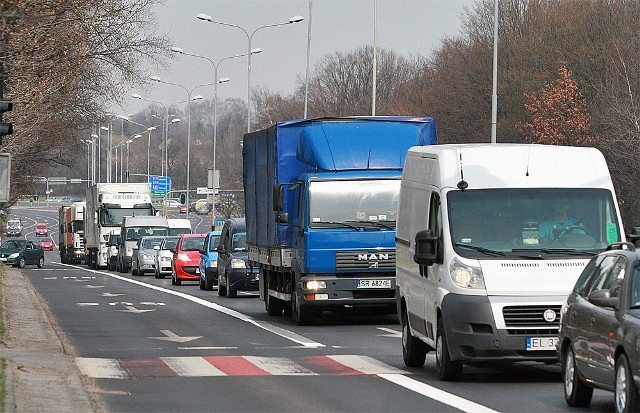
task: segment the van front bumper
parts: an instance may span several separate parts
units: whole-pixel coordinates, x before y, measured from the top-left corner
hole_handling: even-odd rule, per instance
[[[444,298],[442,304],[442,312],[446,337],[452,361],[478,362],[502,360],[511,362],[528,361],[553,362],[557,361],[556,349],[527,351],[527,337],[558,337],[558,330],[557,325],[544,324],[544,320],[539,325],[526,329],[497,329],[489,298],[485,296],[470,296],[455,294],[447,294]]]

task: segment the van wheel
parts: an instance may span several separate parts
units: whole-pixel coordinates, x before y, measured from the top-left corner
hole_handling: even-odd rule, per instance
[[[459,381],[462,373],[463,365],[461,361],[453,361],[451,360],[447,341],[444,333],[445,329],[444,330],[443,320],[439,317],[437,326],[436,349],[436,363],[440,380],[445,381]]]
[[[615,394],[616,412],[631,412],[638,411],[639,402],[640,402],[629,361],[625,354],[621,354],[616,361],[615,370]]]
[[[427,351],[426,345],[419,339],[413,336],[408,321],[407,311],[403,308],[401,316],[402,340],[403,359],[406,366],[411,367],[422,367],[425,362]]]

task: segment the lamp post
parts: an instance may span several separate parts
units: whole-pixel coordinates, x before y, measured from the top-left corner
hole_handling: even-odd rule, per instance
[[[213,20],[211,16],[203,13],[196,15],[198,19],[213,23],[237,28],[243,31],[247,38],[248,43],[247,60],[247,132],[251,132],[250,113],[251,81],[251,47],[252,39],[256,32],[265,28],[281,26],[300,22],[304,20],[302,16],[297,15],[292,17],[286,22],[264,25],[257,28],[249,35],[249,32],[239,25],[223,22]]]
[[[104,130],[108,132],[109,128],[104,126],[100,126],[98,133],[98,148],[97,161],[98,159],[97,166],[97,182],[101,182],[101,131]]]
[[[127,184],[129,181],[129,175],[130,177],[129,168],[129,144],[135,140],[136,139],[142,137],[142,135],[140,134],[138,134],[127,140],[126,143],[127,150],[126,163],[126,171]]]
[[[158,76],[150,76],[149,79],[156,82],[167,84],[180,87],[184,89],[187,93],[188,97],[187,102],[187,159],[186,182],[186,193],[185,202],[187,206],[186,213],[186,218],[189,219],[189,208],[190,174],[190,157],[191,135],[191,117],[190,113],[191,103],[192,100],[199,100],[203,98],[203,96],[197,95],[192,98],[191,93],[198,87],[202,86],[204,85],[199,85],[195,87],[190,91],[184,86],[180,84],[165,81],[161,80]]]
[[[85,139],[80,141],[85,144],[87,147],[87,185],[88,187],[92,185],[93,181],[91,177],[91,166],[92,166],[91,162],[92,160],[90,156],[90,144],[92,150],[93,148],[94,141],[91,139]]]
[[[213,65],[214,69],[214,127],[212,168],[214,176],[212,200],[212,207],[211,224],[212,230],[214,230],[215,222],[215,186],[216,164],[217,127],[217,85],[220,83],[225,83],[231,80],[227,77],[223,78],[218,78],[218,67],[223,61],[239,57],[246,56],[246,53],[225,57],[216,62],[209,58],[204,56],[186,52],[182,49],[174,46],[170,50],[177,53],[207,60]],[[255,48],[250,50],[251,54],[261,53],[263,49]]]
[[[99,135],[97,134],[91,134],[92,140],[92,174],[91,172],[92,178],[92,183],[95,184],[96,182],[96,175],[97,177],[96,170],[96,138],[98,141],[98,148],[99,146]]]
[[[148,134],[147,153],[147,174],[148,180],[150,183],[150,150],[151,132],[157,128],[153,126],[148,128],[147,129]]]

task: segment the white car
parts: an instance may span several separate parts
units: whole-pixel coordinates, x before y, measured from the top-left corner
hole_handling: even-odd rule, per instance
[[[181,204],[178,200],[173,199],[169,199],[164,202],[165,206],[169,208],[179,208]]]
[[[154,248],[156,250],[155,265],[155,278],[165,278],[167,275],[171,276],[172,272],[172,267],[173,251],[178,243],[179,236],[167,236],[160,245]]]

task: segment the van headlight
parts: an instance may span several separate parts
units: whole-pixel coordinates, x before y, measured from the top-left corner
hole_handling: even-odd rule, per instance
[[[481,268],[471,266],[461,263],[455,256],[450,265],[449,272],[450,270],[450,276],[452,280],[458,287],[474,289],[485,289],[485,284]]]

